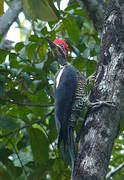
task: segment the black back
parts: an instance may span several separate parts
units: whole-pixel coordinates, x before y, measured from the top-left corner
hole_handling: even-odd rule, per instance
[[[55,113],[56,127],[59,135],[58,140],[58,147],[60,147],[61,142],[64,142],[64,149],[66,145],[69,145],[69,121],[71,117],[72,109],[73,104],[75,99],[75,93],[77,85],[77,69],[75,68],[71,65],[67,65],[63,67],[65,68],[64,69],[60,78],[60,80],[57,88],[56,85],[56,81],[59,74],[62,68],[56,73],[54,84],[54,88],[55,104]]]

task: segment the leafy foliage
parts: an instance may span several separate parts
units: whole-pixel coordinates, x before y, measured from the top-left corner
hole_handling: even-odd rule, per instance
[[[38,18],[39,19],[46,21],[54,21],[58,20],[59,17],[59,13],[55,7],[52,1],[50,0],[37,0],[37,4],[35,0],[23,0],[23,7],[24,11],[29,18],[34,19]]]
[[[4,0],[1,0],[0,3],[0,14],[1,16],[4,12]]]
[[[54,119],[54,109],[53,86],[53,79],[58,67],[57,63],[54,61],[49,49],[48,43],[44,37],[49,36],[52,41],[56,38],[61,38],[67,41],[69,48],[69,56],[68,60],[77,68],[81,71],[85,68],[89,77],[95,70],[97,63],[97,56],[99,51],[100,39],[95,29],[83,10],[79,6],[76,2],[69,5],[64,11],[60,10],[61,20],[60,19],[54,22],[48,22],[48,24],[38,20],[35,21],[32,28],[30,29],[30,33],[22,34],[22,36],[27,36],[25,41],[16,43],[13,50],[11,51],[0,49],[0,126],[0,180],[22,179],[39,180],[65,180],[70,179],[71,169],[71,165],[65,165],[62,156],[58,151],[56,145],[57,134]],[[110,165],[116,167],[122,162],[124,161],[123,152],[123,135],[120,135],[115,144]],[[122,169],[113,179],[124,179],[124,173]],[[57,1],[57,2],[60,7],[60,1]]]

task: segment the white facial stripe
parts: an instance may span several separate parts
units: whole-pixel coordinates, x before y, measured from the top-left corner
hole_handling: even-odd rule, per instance
[[[63,51],[64,46],[63,49],[60,45],[56,44],[56,46],[58,46],[62,51],[66,58],[66,54],[64,50]]]
[[[59,73],[56,79],[56,89],[58,87],[62,73],[63,73],[64,68],[62,68]]]

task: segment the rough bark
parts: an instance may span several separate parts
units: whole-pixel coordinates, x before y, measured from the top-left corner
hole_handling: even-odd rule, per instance
[[[82,128],[82,134],[79,143],[79,147],[73,173],[72,176],[72,180],[101,180],[105,179],[105,175],[106,175],[111,153],[114,142],[119,130],[120,119],[122,112],[124,109],[124,0],[110,0],[106,11],[104,27],[102,40],[100,53],[98,67],[97,66],[95,85],[92,93],[91,94],[91,100],[96,102],[96,99],[103,100],[111,101],[115,103],[116,107],[107,107],[103,106],[95,110],[97,111],[92,111],[88,113],[85,123]]]
[[[105,10],[105,1],[103,0],[77,0],[80,6],[84,9],[85,9],[85,10],[89,17],[92,21],[96,29],[101,32],[102,30],[103,21]]]
[[[6,13],[1,16],[0,19],[0,34],[3,36],[7,33],[9,29],[12,24],[17,18],[22,9],[22,0],[14,0],[11,4]]]

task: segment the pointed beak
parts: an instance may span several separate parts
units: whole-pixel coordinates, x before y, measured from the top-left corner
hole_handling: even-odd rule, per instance
[[[58,46],[51,41],[50,42],[49,38],[46,38],[48,42],[51,49],[52,53],[54,57],[58,56],[59,52],[58,50]]]
[[[46,38],[48,42],[51,49],[52,50],[56,49],[57,47],[54,43],[47,38]]]

